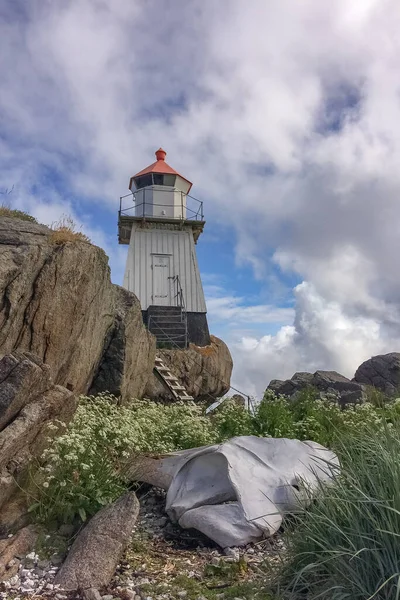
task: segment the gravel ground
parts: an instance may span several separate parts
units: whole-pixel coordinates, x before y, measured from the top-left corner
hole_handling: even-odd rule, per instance
[[[284,551],[282,540],[277,536],[245,548],[230,548],[224,552],[198,531],[184,530],[170,523],[164,512],[165,491],[152,488],[138,493],[141,507],[131,544],[122,560],[108,589],[100,591],[102,600],[217,600],[271,598],[266,591],[271,575],[282,558]],[[54,586],[53,581],[62,560],[62,552],[43,559],[38,550],[21,559],[17,573],[7,581],[0,584],[0,600],[50,599],[63,600],[81,600],[80,594],[64,592]]]

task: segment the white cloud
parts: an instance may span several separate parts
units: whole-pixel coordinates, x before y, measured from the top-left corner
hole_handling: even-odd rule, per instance
[[[305,282],[296,289],[295,319],[288,325],[291,310],[260,304],[250,308],[244,294],[212,298],[208,309],[223,322],[231,319],[238,323],[237,333],[245,321],[267,326],[282,319],[283,327],[275,336],[249,335],[243,327],[241,344],[234,337],[232,347],[236,363],[235,382],[261,391],[272,377],[289,377],[295,369],[336,368],[350,375],[357,363],[371,354],[399,349],[400,281],[398,275],[398,243],[400,232],[400,117],[398,57],[400,53],[400,6],[397,0],[339,0],[329,4],[315,0],[298,3],[230,0],[178,0],[173,3],[162,0],[83,0],[78,3],[22,3],[12,16],[4,12],[0,25],[0,68],[3,89],[0,98],[0,148],[3,160],[0,169],[0,187],[17,186],[22,207],[39,201],[35,211],[56,214],[60,203],[76,212],[76,196],[81,198],[83,213],[90,214],[93,201],[117,208],[115,200],[126,187],[131,174],[151,160],[154,148],[164,144],[175,167],[195,182],[195,194],[205,200],[208,219],[236,229],[238,242],[235,249],[237,264],[249,263],[260,281],[271,281],[271,260],[282,269],[295,273]],[[109,247],[116,266],[120,264],[119,253],[86,218],[82,224],[93,231],[96,239]],[[53,191],[46,175],[50,169],[60,175],[67,198]]]

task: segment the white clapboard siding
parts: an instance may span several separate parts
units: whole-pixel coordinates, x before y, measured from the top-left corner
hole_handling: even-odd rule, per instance
[[[133,224],[128,253],[123,286],[130,291],[134,292],[140,301],[142,310],[146,310],[151,305],[166,302],[158,302],[153,297],[153,273],[154,255],[169,256],[168,264],[170,276],[178,275],[184,296],[186,311],[205,313],[206,307],[202,285],[200,277],[192,229],[188,225],[181,230],[145,229]],[[175,305],[172,288],[169,301],[170,305]]]

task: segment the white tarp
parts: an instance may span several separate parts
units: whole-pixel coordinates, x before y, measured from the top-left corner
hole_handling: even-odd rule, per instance
[[[339,463],[335,454],[317,443],[280,438],[260,438],[252,436],[243,436],[234,438],[222,444],[175,453],[155,461],[156,468],[152,472],[150,483],[157,484],[157,475],[163,481],[162,485],[168,489],[167,495],[166,510],[172,521],[185,528],[196,528],[222,547],[239,546],[270,536],[279,529],[284,514],[290,512],[309,501],[310,495],[322,482],[330,480],[337,471]],[[303,486],[308,488],[307,494]]]

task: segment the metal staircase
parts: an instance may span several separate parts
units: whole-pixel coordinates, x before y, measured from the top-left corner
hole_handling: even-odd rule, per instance
[[[157,354],[155,361],[155,369],[168,388],[171,392],[173,396],[176,400],[185,401],[192,401],[193,397],[188,394],[185,387],[182,385],[178,379],[164,363],[162,358]]]
[[[174,276],[170,278],[174,287],[174,306],[149,306],[147,320],[148,330],[157,338],[157,347],[179,348],[183,349],[187,348],[188,342],[187,314],[185,308],[183,292],[178,276]]]

